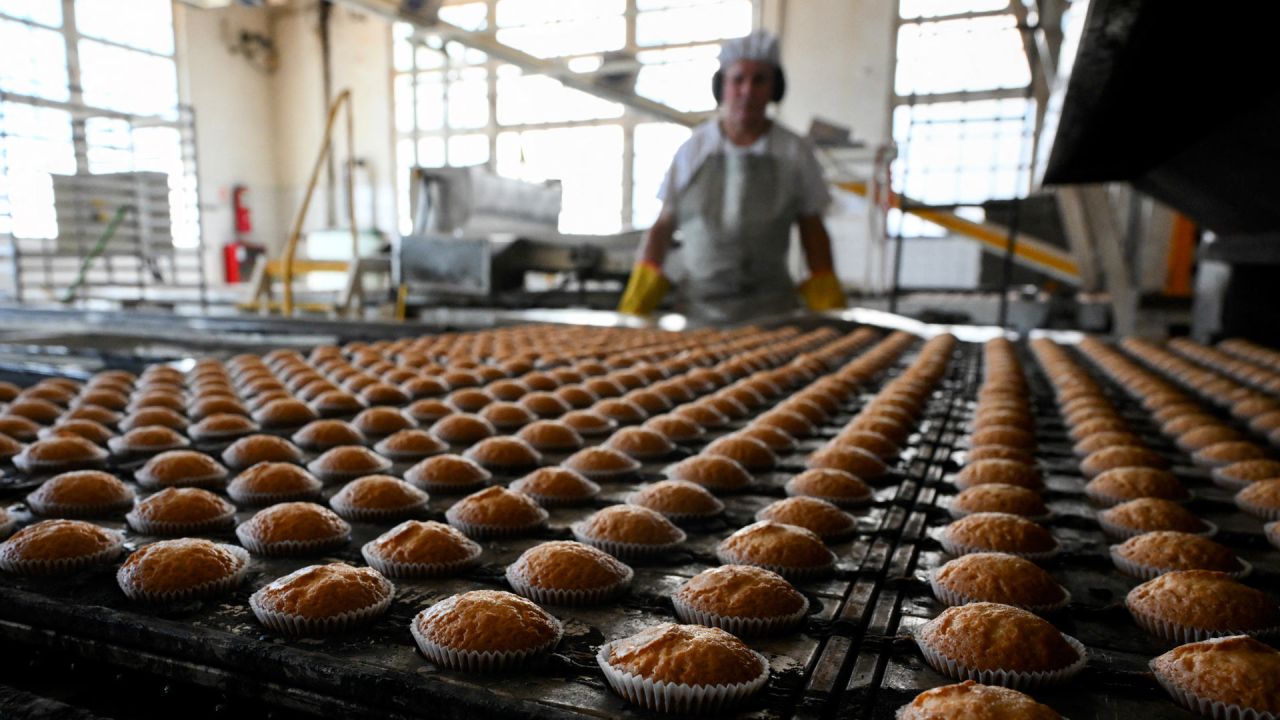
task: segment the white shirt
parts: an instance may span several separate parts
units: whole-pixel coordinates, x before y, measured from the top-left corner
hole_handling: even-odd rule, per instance
[[[808,140],[774,122],[766,133],[750,146],[736,146],[725,137],[715,117],[694,128],[693,135],[677,150],[657,196],[666,205],[671,205],[690,182],[705,160],[716,153],[770,155],[779,160],[783,171],[783,187],[793,188],[799,199],[799,216],[822,215],[831,200],[831,195],[819,164]]]

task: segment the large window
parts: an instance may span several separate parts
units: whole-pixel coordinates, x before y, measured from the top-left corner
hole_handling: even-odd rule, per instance
[[[691,129],[630,110],[626,106],[566,86],[558,76],[533,73],[452,41],[398,23],[395,32],[397,147],[400,226],[403,233],[411,229],[408,180],[411,167],[487,165],[501,175],[535,181],[558,180],[564,189],[560,231],[570,233],[610,233],[651,224],[660,210],[656,194],[675,149],[688,137]],[[752,29],[753,3],[749,0],[474,0],[446,3],[441,12],[442,20],[471,31],[493,31],[497,40],[532,56],[565,63],[567,73],[591,74],[685,113],[704,113],[715,109],[709,86],[722,39],[745,35]]]

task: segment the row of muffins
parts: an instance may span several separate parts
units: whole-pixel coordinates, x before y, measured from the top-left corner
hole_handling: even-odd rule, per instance
[[[1272,689],[1280,675],[1280,653],[1247,636],[1272,634],[1280,622],[1280,607],[1267,595],[1238,581],[1249,567],[1226,548],[1208,539],[1214,527],[1165,497],[1140,496],[1149,491],[1162,496],[1177,494],[1176,479],[1161,469],[1143,465],[1131,468],[1118,468],[1102,473],[1126,473],[1128,482],[1090,491],[1092,501],[1111,508],[1099,513],[1099,523],[1109,536],[1129,539],[1111,548],[1112,560],[1123,573],[1146,580],[1127,593],[1125,603],[1136,625],[1152,636],[1180,647],[1150,661],[1155,677],[1176,701],[1201,714],[1214,714],[1213,705],[1230,708],[1237,714],[1274,712],[1280,705],[1280,699]],[[1098,394],[1065,388],[1097,387],[1060,347],[1043,340],[1036,352],[1060,395],[1101,398]],[[1114,377],[1137,378],[1115,353],[1095,339],[1082,343],[1081,352]],[[1118,486],[1141,497],[1117,504],[1112,493]]]
[[[1241,338],[1233,338],[1220,341],[1216,348],[1223,352],[1280,373],[1280,353],[1275,350]]]
[[[1236,356],[1221,349],[1204,345],[1186,337],[1170,339],[1165,345],[1167,349],[1191,361],[1214,370],[1261,393],[1258,397],[1274,399],[1280,392],[1280,373],[1266,365]],[[1266,411],[1270,412],[1276,409],[1278,405],[1270,405]]]

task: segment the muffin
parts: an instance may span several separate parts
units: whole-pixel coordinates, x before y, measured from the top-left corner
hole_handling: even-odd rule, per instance
[[[1265,718],[1280,715],[1280,652],[1248,636],[1233,636],[1182,645],[1152,660],[1150,667],[1159,683],[1178,702],[1194,712],[1217,718]]]
[[[369,521],[396,520],[417,515],[425,511],[429,498],[428,494],[404,481],[388,475],[370,475],[347,483],[330,498],[329,504],[339,516],[351,521]]]
[[[559,419],[583,437],[596,437],[611,434],[618,426],[617,421],[589,410],[576,410],[564,414]]]
[[[541,419],[552,419],[561,417],[570,412],[571,408],[567,401],[548,391],[532,391],[520,398],[519,404],[536,416]]]
[[[416,422],[396,408],[380,406],[363,410],[352,419],[352,425],[367,437],[378,439],[391,435],[402,430],[409,429],[417,426]]]
[[[695,455],[664,469],[663,474],[670,479],[684,480],[698,484],[715,493],[731,492],[743,490],[751,484],[752,477],[748,471],[737,462],[727,457],[716,455]]]
[[[485,439],[467,449],[464,456],[491,470],[502,472],[538,466],[542,460],[541,454],[526,442],[518,437],[498,436]]]
[[[303,567],[262,587],[250,597],[249,605],[261,624],[281,634],[297,636],[330,635],[369,624],[387,611],[392,599],[395,587],[375,569],[354,567],[343,562]]]
[[[857,529],[857,523],[855,518],[828,501],[806,496],[797,496],[774,502],[757,512],[754,518],[759,521],[771,521],[801,527],[811,531],[824,540],[829,542],[849,536]]]
[[[501,431],[515,430],[536,421],[538,417],[522,406],[513,402],[495,402],[485,407],[479,414],[488,421],[497,429]]]
[[[137,532],[151,535],[170,536],[219,531],[230,528],[234,523],[235,506],[205,489],[190,487],[168,487],[138,502],[126,516],[127,523]]]
[[[66,575],[114,560],[123,549],[123,538],[120,533],[80,520],[54,519],[39,522],[23,528],[0,544],[0,571],[27,576]]]
[[[1034,560],[1043,560],[1055,555],[1059,548],[1057,541],[1048,530],[1025,518],[1005,513],[986,512],[968,515],[952,522],[940,532],[939,537],[944,549],[950,554],[959,556],[974,552],[1002,552]]]
[[[791,497],[803,496],[825,500],[839,507],[848,508],[868,505],[874,498],[872,490],[862,479],[844,471],[832,469],[811,469],[797,475],[789,480],[784,487],[786,494]]]
[[[647,508],[633,505],[614,505],[602,509],[583,520],[571,526],[572,533],[578,541],[591,545],[622,559],[651,557],[673,549],[686,539],[686,534],[660,513]]]
[[[411,428],[399,431],[379,441],[374,447],[376,453],[395,462],[414,462],[430,456],[448,451],[448,444],[427,431],[415,428]]]
[[[1098,432],[1083,439],[1073,445],[1073,453],[1080,458],[1085,458],[1093,453],[1106,448],[1122,446],[1140,447],[1145,444],[1140,437],[1130,432]]]
[[[27,497],[26,502],[34,513],[48,517],[76,518],[81,517],[102,517],[120,514],[132,507],[135,497],[133,490],[111,474],[94,470],[64,472],[47,480]]]
[[[1181,434],[1176,438],[1175,443],[1182,450],[1191,453],[1220,442],[1234,441],[1244,439],[1241,433],[1227,425],[1215,423],[1215,424],[1202,425]]]
[[[134,479],[144,488],[182,487],[196,487],[221,488],[228,475],[228,470],[211,457],[199,452],[187,450],[171,450],[154,456],[140,468],[134,472]]]
[[[997,719],[1018,720],[1061,720],[1061,716],[1051,708],[1037,702],[1025,694],[1006,688],[976,683],[972,680],[966,680],[962,683],[935,688],[920,693],[911,703],[900,708],[896,715],[896,720],[993,720]]]
[[[36,440],[41,425],[25,417],[9,414],[2,414],[0,418],[0,433],[20,442],[30,442]],[[72,410],[65,419],[77,419],[70,416],[77,411]],[[114,423],[102,423],[106,426]]]
[[[1190,499],[1191,495],[1182,485],[1173,474],[1166,471],[1149,467],[1121,467],[1104,472],[1096,476],[1085,485],[1085,494],[1096,503],[1107,507],[1129,500],[1146,497],[1162,499],[1178,502],[1184,502]]]
[[[95,469],[104,466],[108,455],[106,451],[87,439],[77,436],[56,436],[29,444],[12,458],[14,465],[23,472],[34,475],[61,472],[78,469]]]
[[[511,483],[509,489],[526,495],[545,508],[576,505],[587,503],[600,492],[600,486],[575,471],[560,467],[543,467]]]
[[[819,536],[804,528],[766,520],[741,528],[717,545],[717,558],[724,564],[744,564],[757,566],[776,572],[789,580],[815,577],[832,573],[837,558],[823,543]]]
[[[887,462],[897,457],[902,449],[890,438],[880,433],[866,430],[848,430],[842,432],[833,440],[833,444],[845,447],[857,448],[873,454]]]
[[[1126,597],[1126,605],[1137,624],[1146,631],[1166,641],[1180,644],[1222,636],[1266,633],[1280,630],[1280,606],[1264,593],[1241,583],[1222,573],[1202,570],[1185,570],[1165,573],[1134,588]]]
[[[1205,467],[1216,468],[1227,466],[1248,460],[1257,460],[1266,459],[1267,453],[1263,448],[1248,441],[1226,441],[1213,444],[1196,451],[1191,455],[1195,464]]]
[[[508,537],[526,534],[544,526],[549,514],[531,498],[525,495],[505,488],[494,486],[478,491],[459,500],[447,510],[446,517],[450,525],[456,527],[472,538]]]
[[[1265,459],[1254,459],[1239,462],[1216,468],[1212,472],[1213,481],[1220,486],[1232,490],[1239,490],[1253,483],[1266,480],[1280,478],[1280,461]]]
[[[1033,689],[1062,683],[1080,671],[1087,662],[1084,647],[1033,613],[1008,605],[979,602],[948,608],[916,631],[916,641],[929,665],[942,674],[958,680],[967,679],[1019,689]]]
[[[305,502],[290,502],[273,505],[262,510],[236,528],[236,534],[242,545],[256,555],[271,556],[296,556],[320,553],[345,546],[350,538],[350,526],[332,511],[317,504]]]
[[[559,642],[563,632],[560,622],[532,602],[512,593],[489,590],[478,590],[452,596],[420,612],[411,623],[411,633],[420,650],[433,663],[445,668],[470,672],[494,672],[510,669],[527,663],[553,649]]]
[[[282,462],[301,463],[303,459],[302,451],[287,439],[269,435],[259,434],[241,438],[224,450],[221,457],[224,463],[233,470],[242,470],[261,462]]]
[[[444,454],[426,458],[404,472],[404,479],[413,485],[428,492],[451,493],[461,493],[468,492],[484,485],[493,476],[490,472],[475,462],[462,456],[451,454]]]
[[[361,551],[364,558],[370,565],[389,577],[400,578],[416,578],[439,577],[455,574],[475,565],[482,553],[482,548],[458,530],[442,523],[431,521],[406,520],[364,546]]]
[[[1034,455],[1027,451],[1011,447],[994,445],[972,446],[964,453],[967,464],[985,460],[1004,460],[1013,461],[1034,468],[1036,463]]]
[[[592,480],[609,479],[631,475],[640,469],[641,463],[619,451],[606,447],[591,447],[578,451],[563,461],[560,465],[575,471]]]
[[[362,445],[366,443],[366,439],[363,433],[352,424],[341,420],[329,419],[323,419],[310,422],[292,435],[291,439],[294,444],[305,450],[316,452],[322,452],[337,447],[347,445]]]
[[[714,714],[740,703],[761,690],[770,678],[767,659],[724,630],[696,625],[677,625],[666,623],[643,630],[632,636],[604,644],[597,653],[597,661],[614,693],[645,709],[678,714]]]
[[[381,474],[391,469],[393,464],[390,460],[379,455],[366,447],[352,445],[337,447],[329,450],[307,464],[307,469],[324,483],[344,482],[368,475]]]
[[[1035,450],[1035,433],[1022,427],[995,425],[984,428],[973,433],[970,438],[970,443],[975,446],[994,444],[1007,446],[1029,451]]]
[[[581,434],[568,424],[557,420],[540,420],[531,423],[521,428],[516,435],[538,451],[547,452],[571,452],[582,448],[585,443]]]
[[[1087,478],[1093,478],[1109,470],[1118,468],[1143,467],[1165,470],[1169,464],[1162,455],[1146,447],[1122,446],[1104,448],[1089,455],[1080,464],[1081,471]]]
[[[1043,480],[1039,471],[1033,466],[1006,459],[987,459],[971,461],[954,477],[955,485],[963,491],[985,484],[993,484],[1010,485],[1038,492],[1044,489]]]
[[[608,447],[621,452],[639,461],[655,460],[668,456],[677,449],[675,443],[658,431],[639,427],[627,427],[614,432],[605,444]]]
[[[671,598],[677,616],[683,622],[719,628],[742,637],[784,632],[795,628],[803,619],[809,608],[809,601],[779,574],[763,568],[747,565],[725,565],[703,571],[683,585]]]
[[[427,397],[414,402],[405,408],[405,413],[421,425],[430,424],[457,412],[454,408],[438,398]]]
[[[310,407],[300,400],[292,398],[283,398],[273,400],[254,412],[252,417],[261,427],[269,429],[283,429],[299,427],[319,418],[319,414]]]
[[[264,462],[256,465],[241,473],[228,484],[227,493],[239,506],[261,506],[290,501],[315,500],[319,498],[323,486],[322,482],[306,470],[294,464]]]
[[[181,538],[152,543],[142,547],[130,555],[116,573],[116,580],[122,591],[132,600],[151,603],[185,602],[221,595],[241,583],[250,555],[240,547],[212,542],[204,539]]]
[[[116,436],[114,432],[102,424],[92,420],[82,419],[60,421],[55,425],[39,430],[37,434],[38,438],[43,439],[56,436],[68,436],[73,435],[82,437],[100,446],[105,446],[109,439]],[[7,440],[6,451],[13,447],[20,449],[20,444],[10,438],[3,436]],[[6,458],[16,454],[16,449],[12,452],[7,452]]]
[[[564,541],[544,542],[527,550],[505,571],[506,579],[515,592],[540,604],[575,606],[598,604],[614,598],[625,592],[634,574],[631,568],[603,551],[578,542]]]
[[[1235,496],[1235,502],[1238,507],[1248,513],[1262,519],[1271,521],[1280,520],[1280,479],[1255,482],[1251,484],[1238,492]]]
[[[1242,577],[1248,574],[1250,566],[1235,556],[1231,550],[1202,536],[1172,531],[1155,531],[1130,538],[1122,544],[1111,546],[1110,553],[1114,564],[1124,573],[1148,580],[1169,571],[1201,569],[1227,573],[1234,577]]]
[[[1097,517],[1100,526],[1109,537],[1123,540],[1144,533],[1158,531],[1175,531],[1207,536],[1213,535],[1216,529],[1212,524],[1202,520],[1182,506],[1172,501],[1158,498],[1142,497],[1115,505],[1099,513]]]
[[[809,455],[805,466],[810,469],[829,469],[840,470],[866,481],[874,481],[888,473],[888,466],[878,456],[856,447],[838,446],[829,444]]]
[[[260,427],[249,417],[236,414],[212,414],[187,428],[188,436],[197,443],[211,443],[232,440],[250,435],[259,431]]]
[[[658,482],[644,485],[627,497],[627,503],[657,511],[675,523],[707,519],[719,515],[724,509],[725,505],[701,485],[683,480],[665,480]]]
[[[1070,593],[1056,582],[1050,574],[1028,559],[1004,553],[978,552],[956,557],[931,573],[929,579],[934,596],[946,605],[953,606],[979,602],[999,603],[1021,608],[1037,614],[1045,614],[1061,609],[1070,601]]]
[[[441,418],[431,426],[430,431],[439,438],[455,446],[468,446],[487,438],[496,435],[496,428],[481,416],[463,413],[457,413]]]
[[[773,469],[777,464],[777,457],[769,447],[762,441],[740,435],[729,435],[717,439],[708,444],[700,454],[726,457],[737,462],[750,472],[759,472]],[[876,458],[876,463],[881,462]]]
[[[996,512],[1017,515],[1031,519],[1047,519],[1049,510],[1040,494],[1027,488],[999,483],[988,483],[972,486],[955,496],[950,503],[949,510],[953,518],[959,518],[970,514],[984,512]]]
[[[126,432],[138,428],[150,426],[163,426],[181,433],[187,429],[189,423],[185,416],[174,410],[164,407],[146,407],[135,411],[124,417],[119,424],[120,431]]]

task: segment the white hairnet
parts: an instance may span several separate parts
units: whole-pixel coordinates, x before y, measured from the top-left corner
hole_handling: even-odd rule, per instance
[[[722,43],[719,58],[721,70],[727,68],[734,63],[741,60],[747,60],[768,63],[776,67],[781,67],[779,41],[775,34],[761,30],[740,38],[731,39]]]

